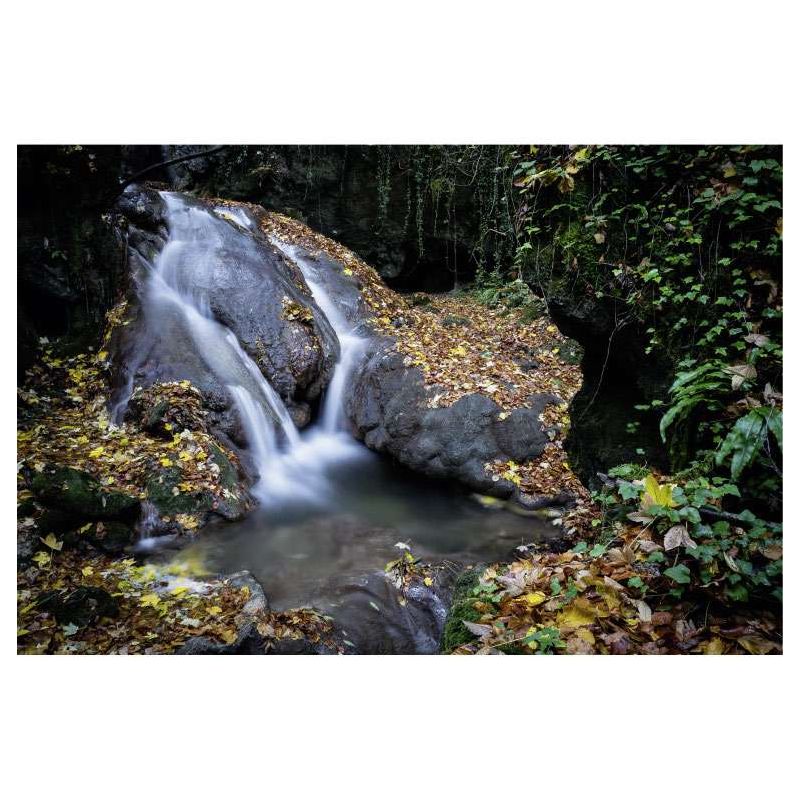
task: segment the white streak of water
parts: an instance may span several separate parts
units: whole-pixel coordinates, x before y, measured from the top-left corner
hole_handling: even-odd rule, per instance
[[[322,430],[330,434],[342,430],[344,425],[344,394],[348,379],[364,353],[367,342],[365,338],[355,333],[354,327],[347,319],[327,290],[320,276],[317,263],[305,257],[297,247],[282,242],[275,238],[271,238],[272,243],[295,263],[299,267],[316,302],[327,318],[339,341],[340,347],[340,357],[335,367],[331,381],[326,391],[322,417]]]
[[[209,290],[224,274],[226,237],[242,235],[226,221],[232,219],[241,227],[252,228],[251,219],[240,209],[221,207],[211,212],[188,204],[178,195],[166,192],[161,194],[167,209],[168,240],[154,263],[142,299],[153,330],[163,328],[167,320],[174,319],[183,327],[206,366],[225,386],[238,413],[258,477],[253,493],[263,504],[324,503],[330,493],[329,472],[364,452],[344,430],[343,402],[347,379],[364,349],[365,339],[357,336],[322,284],[312,263],[299,256],[294,257],[304,275],[316,301],[339,338],[341,354],[326,394],[320,425],[300,435],[283,402],[231,330],[217,321],[210,310]]]

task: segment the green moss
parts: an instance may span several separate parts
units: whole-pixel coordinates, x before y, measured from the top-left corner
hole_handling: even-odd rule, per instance
[[[223,488],[233,491],[237,489],[239,484],[239,478],[236,470],[220,447],[213,443],[209,443],[209,448],[211,451],[211,457],[213,461],[220,469],[220,481]]]
[[[214,500],[208,492],[190,493],[174,491],[183,480],[181,470],[176,467],[157,469],[146,485],[147,499],[158,508],[160,514],[170,516],[178,514],[189,514],[200,513],[210,510]]]
[[[32,489],[38,501],[43,505],[69,517],[91,519],[106,519],[135,516],[138,512],[139,503],[136,499],[116,491],[105,491],[97,480],[86,472],[67,467],[47,468],[32,480]]]
[[[462,623],[466,621],[476,622],[480,618],[480,614],[474,607],[475,599],[472,594],[473,589],[477,586],[481,572],[478,568],[461,573],[455,583],[451,604],[444,627],[441,648],[441,653],[449,653],[461,645],[471,641],[475,638]]]

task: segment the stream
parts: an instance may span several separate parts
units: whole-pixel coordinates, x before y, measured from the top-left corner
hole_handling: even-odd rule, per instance
[[[141,299],[154,330],[167,321],[182,326],[206,365],[225,386],[241,420],[258,478],[251,490],[260,506],[240,523],[213,522],[183,552],[215,573],[250,571],[263,586],[273,610],[312,605],[332,617],[353,652],[436,653],[446,614],[446,602],[433,590],[425,589],[405,603],[383,573],[384,565],[410,548],[416,557],[448,566],[452,575],[461,567],[507,556],[517,545],[554,536],[556,529],[543,517],[519,515],[503,508],[487,508],[459,488],[414,476],[371,452],[351,436],[344,410],[345,390],[368,344],[354,308],[328,292],[318,264],[298,249],[277,240],[271,242],[300,268],[318,307],[323,311],[339,342],[340,355],[323,398],[318,420],[299,432],[282,401],[229,328],[214,318],[204,289],[214,280],[224,280],[226,261],[245,248],[243,232],[255,224],[243,209],[212,211],[187,204],[179,195],[163,192],[170,238],[151,266]],[[155,557],[176,544],[165,538],[142,540],[139,549]]]

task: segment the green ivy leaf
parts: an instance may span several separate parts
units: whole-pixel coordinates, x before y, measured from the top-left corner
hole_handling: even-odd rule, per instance
[[[665,570],[663,574],[670,578],[677,583],[682,584],[689,584],[691,580],[691,573],[687,566],[683,564],[679,564],[675,566]]]

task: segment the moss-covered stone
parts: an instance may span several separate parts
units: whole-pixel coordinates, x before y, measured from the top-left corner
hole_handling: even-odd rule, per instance
[[[408,298],[408,302],[410,306],[415,307],[427,306],[431,304],[432,301],[430,295],[420,292],[411,294]]]
[[[224,518],[230,520],[236,520],[244,517],[249,507],[247,501],[248,495],[240,479],[239,473],[220,447],[210,443],[211,459],[220,469],[219,479],[224,493],[223,499],[215,501],[214,510]]]
[[[442,318],[442,324],[448,327],[469,327],[471,323],[469,319],[463,316],[451,314],[448,314]]]
[[[147,499],[156,507],[161,516],[173,516],[177,514],[195,514],[210,511],[213,505],[213,498],[209,492],[182,492],[178,486],[184,481],[181,470],[176,467],[159,468],[159,467],[148,480],[146,484]]]
[[[441,653],[449,653],[461,645],[473,640],[475,636],[463,625],[463,621],[477,622],[481,615],[474,607],[475,599],[472,593],[478,583],[481,570],[473,569],[461,573],[455,581],[451,603],[443,631]]]
[[[68,467],[47,467],[33,478],[32,489],[38,502],[65,518],[80,519],[134,519],[139,513],[139,500],[119,492],[105,490],[94,477],[85,472]]]
[[[51,613],[59,624],[63,625],[72,624],[81,627],[85,627],[105,617],[116,617],[119,612],[119,605],[116,599],[104,589],[94,586],[80,586],[64,596],[58,591],[45,592],[37,598],[36,602],[40,609]]]
[[[186,381],[179,382],[157,383],[145,389],[140,388],[136,390],[130,400],[128,408],[128,417],[138,421],[144,431],[162,438],[171,439],[174,434],[186,429],[193,431],[206,431],[205,414],[200,393]]]

